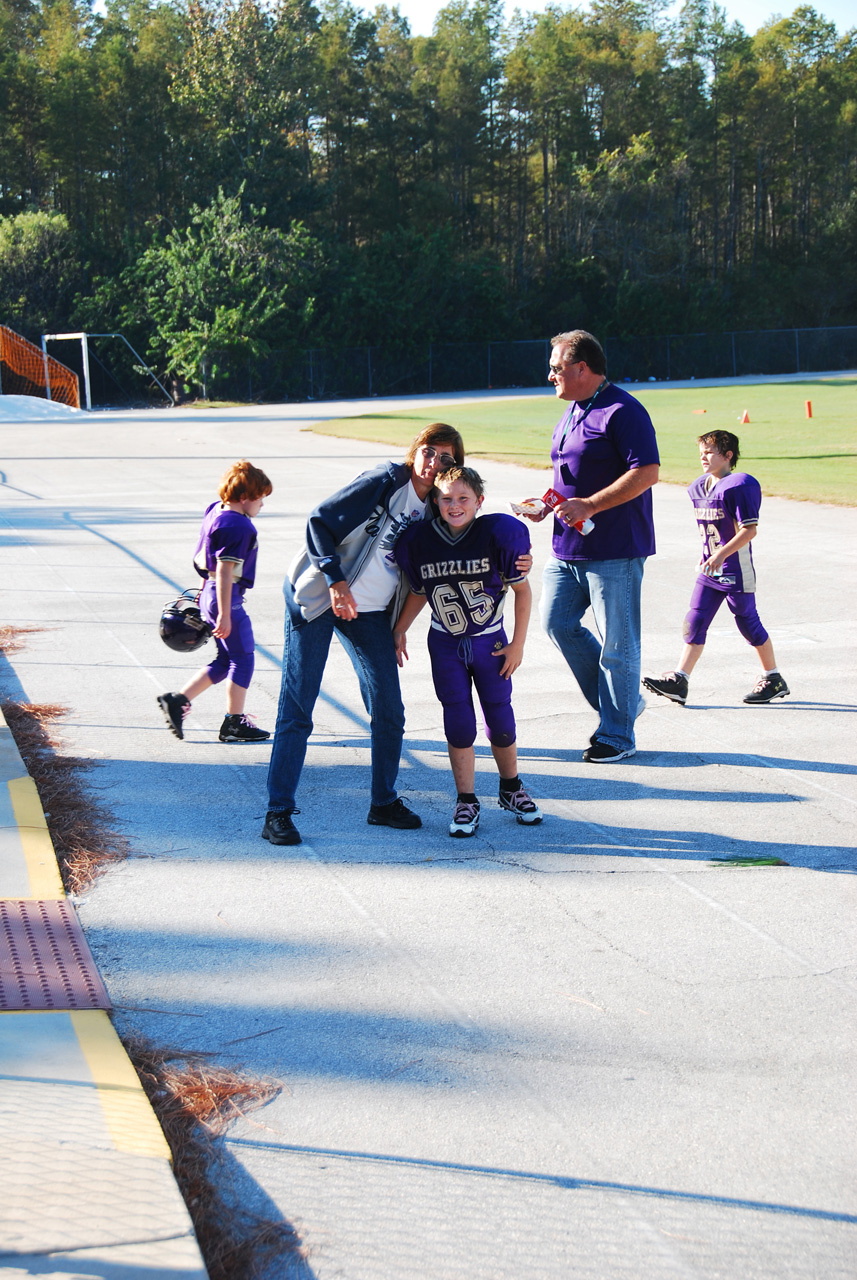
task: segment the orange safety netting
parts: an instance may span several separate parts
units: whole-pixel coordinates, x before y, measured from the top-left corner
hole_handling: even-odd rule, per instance
[[[80,395],[77,375],[53,357],[44,355],[42,350],[7,327],[0,325],[0,393],[5,394],[28,395],[47,399],[46,368],[50,383],[50,399],[80,409]]]

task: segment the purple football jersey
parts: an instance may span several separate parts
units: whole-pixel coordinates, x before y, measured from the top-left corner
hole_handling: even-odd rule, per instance
[[[194,566],[202,578],[214,573],[219,559],[235,561],[234,584],[244,589],[252,588],[255,580],[257,553],[257,536],[255,527],[247,515],[223,507],[219,499],[206,508],[194,556]]]
[[[758,524],[761,501],[761,489],[758,481],[747,473],[735,472],[718,479],[706,473],[699,477],[688,487],[688,493],[693,504],[702,542],[702,560],[707,559],[736,535],[740,528]],[[729,591],[755,592],[756,580],[750,543],[727,557],[718,576],[705,578],[711,585]]]
[[[514,517],[501,514],[490,514],[476,518],[463,532],[456,535],[440,518],[411,525],[396,542],[395,556],[414,592],[427,595],[432,611],[432,626],[455,636],[476,636],[500,630],[505,592],[508,584],[525,578],[515,566],[516,558],[529,552],[530,542],[528,530]]]

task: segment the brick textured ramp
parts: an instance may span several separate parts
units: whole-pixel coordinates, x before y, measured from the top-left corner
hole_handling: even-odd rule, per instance
[[[110,999],[99,974],[73,907],[65,900],[0,900],[0,1011],[111,1009]]]
[[[110,1001],[72,904],[66,900],[39,795],[0,711],[0,1149],[3,1161],[3,1194],[0,1209],[0,1273],[11,1278],[48,1275],[59,1280],[208,1280],[191,1221],[173,1176],[169,1147],[129,1058],[109,1020]]]

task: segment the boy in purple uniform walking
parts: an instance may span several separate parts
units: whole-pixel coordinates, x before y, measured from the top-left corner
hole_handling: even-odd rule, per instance
[[[243,594],[254,585],[257,559],[257,535],[253,522],[273,488],[266,474],[246,460],[239,460],[222,477],[218,498],[205,511],[194,557],[194,567],[205,581],[198,601],[202,617],[212,625],[217,649],[215,660],[199,671],[179,692],[165,693],[157,698],[169,728],[178,738],[183,739],[183,719],[189,714],[193,698],[215,684],[226,680],[226,714],[219,732],[220,742],[256,742],[268,739],[271,733],[258,729],[244,712],[246,696],[254,670],[254,640],[251,622],[244,609]]]
[[[731,432],[718,430],[698,437],[703,474],[688,487],[703,544],[700,569],[684,624],[684,646],[678,668],[659,677],[643,677],[644,687],[683,705],[687,699],[689,678],[702,653],[709,628],[724,598],[742,635],[758,653],[764,672],[752,691],[742,700],[748,704],[763,704],[790,694],[789,688],[777,668],[772,642],[758,615],[755,600],[756,581],[751,545],[757,530],[761,500],[760,484],[749,474],[731,470],[739,456],[739,439]]]
[[[476,721],[471,689],[476,686],[491,747],[500,774],[499,804],[527,826],[542,821],[542,814],[518,778],[515,717],[511,705],[511,675],[521,664],[532,600],[531,587],[516,566],[516,559],[529,553],[529,536],[525,527],[511,516],[493,513],[476,519],[484,498],[484,483],[473,468],[455,466],[434,480],[440,518],[411,525],[400,537],[393,553],[412,587],[393,630],[399,666],[407,657],[406,632],[428,599],[432,612],[428,641],[435,691],[443,706],[444,728],[458,797],[448,833],[455,838],[473,836],[479,824],[480,804],[475,793],[475,753]],[[507,640],[502,621],[504,599],[509,586],[515,597],[515,624],[512,642]]]

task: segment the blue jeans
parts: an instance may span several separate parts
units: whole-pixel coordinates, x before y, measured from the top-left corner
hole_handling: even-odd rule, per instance
[[[349,622],[335,617],[330,608],[316,620],[296,626],[286,611],[282,683],[268,777],[269,811],[295,812],[295,794],[305,760],[307,742],[313,727],[312,716],[332,638],[335,629],[357,673],[360,690],[371,725],[371,804],[384,805],[396,800],[396,785],[404,730],[404,716],[390,615],[386,612],[366,612]]]
[[[634,723],[640,703],[641,597],[644,558],[592,561],[566,561],[552,557],[545,566],[541,610],[542,626],[569,665],[587,701],[601,716],[594,737],[620,749],[634,748]],[[591,605],[601,641],[581,625],[582,616]]]

